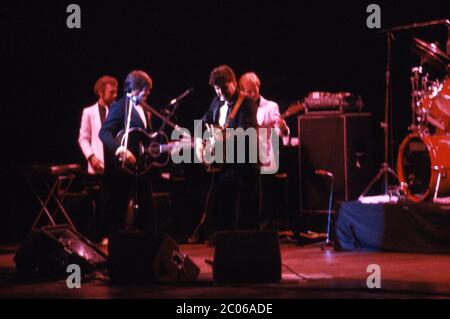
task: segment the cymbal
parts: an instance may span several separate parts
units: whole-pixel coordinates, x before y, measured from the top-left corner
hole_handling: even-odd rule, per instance
[[[448,63],[450,63],[450,57],[435,44],[433,43],[429,43],[417,38],[414,38],[414,49],[421,59],[421,64],[428,64],[432,66],[441,70],[446,70]]]

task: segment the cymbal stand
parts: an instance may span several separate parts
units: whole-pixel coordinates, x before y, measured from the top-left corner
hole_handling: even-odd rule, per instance
[[[385,77],[385,105],[384,122],[381,123],[381,127],[383,128],[384,132],[384,161],[381,166],[379,172],[364,190],[360,196],[360,198],[365,196],[370,190],[375,183],[382,178],[384,178],[384,195],[388,195],[389,174],[392,175],[398,182],[398,177],[394,170],[389,166],[389,144],[390,146],[389,137],[390,130],[389,119],[389,107],[391,103],[390,99],[391,93],[391,44],[393,37],[392,31],[387,31],[387,59]]]

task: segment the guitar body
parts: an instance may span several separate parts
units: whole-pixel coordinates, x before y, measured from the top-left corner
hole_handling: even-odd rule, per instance
[[[163,133],[156,132],[151,134],[140,128],[130,128],[128,136],[128,150],[133,153],[137,160],[136,164],[132,166],[128,165],[125,165],[124,169],[127,173],[135,175],[142,175],[148,172],[149,169],[153,167],[163,167],[168,164],[170,157],[170,151],[171,147],[168,140],[167,136]],[[116,140],[122,145],[125,138],[124,129],[117,134]]]
[[[204,146],[209,147],[214,147],[214,151],[217,146],[216,142],[217,140],[221,140],[223,149],[223,161],[225,161],[226,156],[225,137],[226,139],[225,133],[225,129],[220,127],[219,125],[215,125],[213,124],[208,126],[210,127],[210,130],[209,130],[212,136],[210,137],[209,146],[204,145]],[[215,173],[219,172],[223,170],[223,163],[219,163],[219,162],[214,161],[210,163],[205,163],[205,168],[208,173]],[[216,153],[214,152],[211,154],[213,155]],[[205,154],[206,152],[206,147],[204,153]]]

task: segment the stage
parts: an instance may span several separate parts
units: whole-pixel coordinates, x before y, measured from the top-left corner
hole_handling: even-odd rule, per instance
[[[360,251],[381,251],[438,254],[448,254],[450,250],[450,208],[446,205],[440,205],[429,202],[414,203],[403,199],[395,203],[364,204],[357,201],[344,202],[341,206],[337,217],[335,229],[337,246],[343,250]]]
[[[296,299],[450,299],[450,205],[444,208],[429,204],[436,199],[450,198],[450,38],[449,1],[429,1],[420,5],[391,2],[230,1],[148,1],[64,3],[8,2],[0,12],[5,80],[2,125],[5,151],[0,167],[3,187],[0,216],[0,299],[40,299],[72,299],[148,299],[173,301],[206,300],[294,300],[294,317],[309,315]],[[83,267],[81,288],[68,288],[67,266],[89,267],[92,251],[103,257],[101,262],[123,275],[134,274],[137,285],[112,284],[106,269],[88,274]],[[246,272],[229,267],[230,278],[248,278],[276,269],[276,280],[269,283],[218,284],[219,265],[247,265]],[[215,230],[273,228],[273,242],[251,238],[236,236],[229,245],[219,245]],[[157,278],[156,268],[188,278],[184,260],[193,261],[196,280],[186,282],[178,278],[169,284],[142,282],[146,273]],[[398,203],[365,205],[353,200],[381,193],[402,198]],[[19,276],[18,271],[38,272],[37,263],[58,280]],[[144,238],[120,236],[118,230],[146,230]],[[212,157],[221,165],[220,155],[227,155],[219,173],[210,173]],[[223,246],[227,247],[227,262],[213,262]],[[319,304],[312,315],[319,315],[336,308]],[[333,244],[324,251],[320,245],[326,231]],[[211,145],[234,146],[235,137],[238,143],[225,154]],[[15,307],[47,315],[54,307],[50,306],[43,312],[31,307]],[[109,246],[95,247],[89,240],[101,242],[109,236]],[[153,315],[154,306],[146,302],[144,315]],[[345,315],[365,313],[346,306]],[[256,164],[261,166],[261,178],[256,179]],[[261,134],[271,128],[278,136]],[[69,224],[70,230],[55,228]],[[122,307],[125,313],[134,307]]]
[[[282,282],[275,284],[265,284],[215,285],[212,279],[212,267],[204,261],[213,259],[214,249],[203,245],[181,245],[180,248],[183,253],[190,255],[201,270],[198,280],[191,284],[113,286],[103,277],[83,281],[80,289],[68,289],[65,280],[44,282],[18,282],[14,276],[15,269],[13,259],[16,246],[1,246],[0,251],[0,298],[46,298],[117,299],[209,299],[276,299],[343,298],[347,299],[364,298],[450,298],[450,255],[439,255],[381,252],[354,252],[322,251],[318,245],[301,246],[290,244],[281,244],[282,260]],[[367,267],[373,264],[379,265],[381,272],[381,289],[368,289],[367,278],[372,274],[367,272]]]

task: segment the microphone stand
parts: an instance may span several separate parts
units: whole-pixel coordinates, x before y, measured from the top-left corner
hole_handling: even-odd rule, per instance
[[[126,106],[127,104],[126,111],[127,109],[126,118],[125,129],[124,138],[125,136],[123,143],[124,152],[122,160],[122,168],[125,168],[126,162],[126,154],[128,150],[128,140],[131,122],[131,115],[134,102],[135,103],[132,98],[132,94],[127,92],[126,97]],[[139,175],[135,174],[135,185],[133,195],[133,206],[134,218],[136,218],[136,212],[137,214],[139,208],[138,197],[138,176]]]
[[[126,106],[127,104],[126,110],[127,108],[126,118],[124,138],[123,145],[122,145],[124,149],[124,156],[126,156],[126,153],[128,149],[128,138],[130,129],[131,117],[132,110],[133,104],[131,93],[127,93],[126,96]],[[122,161],[122,168],[125,168],[125,158],[123,158]]]
[[[170,101],[166,108],[167,109],[171,106],[173,106],[169,114],[165,119],[169,120],[169,122],[171,118],[174,114],[178,106],[180,101],[183,99],[193,91],[193,88],[190,88],[181,94],[181,95],[174,99]],[[163,122],[159,130],[159,133],[163,133],[165,126],[167,122],[163,120]]]
[[[329,248],[334,246],[334,244],[330,239],[331,219],[331,214],[333,198],[334,182],[334,176],[335,175],[332,174],[328,175],[330,178],[330,192],[328,210],[327,232],[327,234],[326,241],[322,243],[322,249],[324,249]]]
[[[315,175],[319,175],[330,178],[329,200],[328,205],[327,227],[326,237],[325,241],[321,242],[321,249],[324,250],[332,249],[334,247],[334,243],[333,242],[330,238],[331,227],[331,223],[332,207],[333,203],[334,181],[334,175],[332,172],[321,169],[319,169],[315,171]],[[320,234],[322,238],[322,236],[324,235]]]
[[[178,102],[175,102],[175,104],[173,104],[173,106],[170,112],[165,119],[170,120],[174,114],[179,104]],[[166,123],[164,120],[159,130],[160,133],[163,133]]]
[[[177,125],[165,117],[155,109],[149,105],[144,101],[142,101],[141,100],[140,105],[149,112],[153,114],[159,118],[166,124],[175,129],[177,128]]]
[[[128,149],[128,138],[130,129],[131,121],[131,117],[132,109],[135,103],[132,98],[132,94],[127,92],[126,97],[127,112],[126,117],[124,138],[122,146],[124,147],[124,157],[122,160],[122,168],[125,168],[126,157],[126,153]],[[176,125],[168,119],[166,118],[153,108],[144,101],[140,101],[139,104],[144,109],[153,114],[162,120],[166,124],[175,129],[176,129]],[[133,210],[135,218],[139,208],[138,197],[138,176],[139,175],[135,174],[135,184],[133,198]]]

